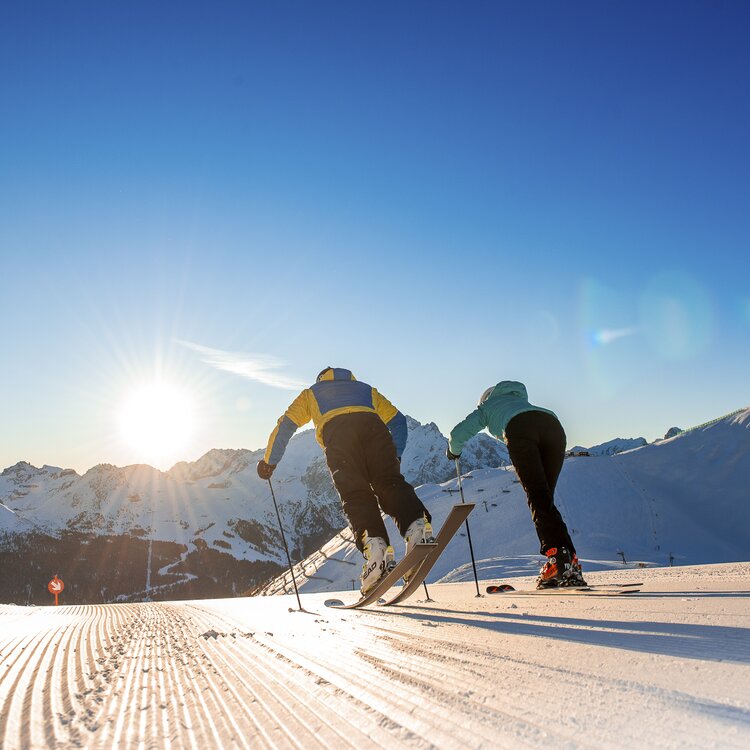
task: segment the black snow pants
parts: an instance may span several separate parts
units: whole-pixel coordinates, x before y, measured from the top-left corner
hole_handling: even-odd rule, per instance
[[[389,539],[380,510],[392,517],[402,536],[413,521],[424,516],[430,519],[429,514],[412,487],[402,476],[392,437],[385,423],[375,414],[366,412],[337,415],[323,427],[322,434],[326,459],[336,488],[341,498],[343,509],[354,533],[357,546],[362,552],[363,547],[362,538],[365,531],[372,537],[383,537],[388,543]]]
[[[510,420],[504,431],[510,458],[527,496],[528,503],[539,540],[542,555],[550,548],[565,546],[575,555],[575,549],[566,525],[554,502],[554,491],[564,461],[566,442],[566,435],[559,421],[551,414],[539,411],[528,411],[517,415]]]

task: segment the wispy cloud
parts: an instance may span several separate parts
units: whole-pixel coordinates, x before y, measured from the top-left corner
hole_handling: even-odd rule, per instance
[[[279,372],[286,364],[271,355],[261,354],[225,351],[212,348],[184,340],[178,340],[179,344],[197,353],[203,362],[217,369],[259,382],[272,387],[288,390],[299,390],[306,387],[307,383]]]

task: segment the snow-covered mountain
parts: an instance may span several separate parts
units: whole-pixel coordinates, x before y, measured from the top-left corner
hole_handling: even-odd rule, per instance
[[[67,601],[224,596],[258,588],[286,568],[287,562],[268,485],[257,477],[255,467],[262,451],[216,449],[194,462],[181,462],[165,473],[147,466],[96,466],[81,476],[69,469],[19,463],[0,473],[0,564],[13,572],[0,580],[0,601],[45,601],[48,576],[56,572],[65,577]],[[720,562],[746,559],[750,527],[746,485],[750,472],[750,409],[664,440],[611,454],[607,446],[627,447],[629,441],[617,440],[602,444],[599,454],[567,459],[556,498],[589,569],[634,560],[652,564]],[[274,476],[274,487],[292,559],[306,561],[298,568],[304,587],[347,588],[356,578],[361,560],[353,545],[321,451],[311,430],[294,436]],[[524,495],[502,444],[482,433],[467,444],[461,457],[467,501],[478,503],[471,520],[482,576],[534,572],[537,545]],[[454,464],[445,459],[446,439],[435,426],[408,419],[409,439],[401,467],[431,511],[437,527],[458,498]],[[434,572],[436,576],[467,576],[465,540],[459,535]],[[393,540],[398,552],[400,541],[394,529]]]
[[[433,422],[423,425],[407,416],[408,439],[401,463],[403,475],[414,486],[430,483],[438,483],[446,481],[456,475],[455,463],[446,458],[447,440]],[[510,463],[506,446],[487,434],[480,433],[466,443],[461,455],[461,470],[468,471],[476,468],[505,466]]]
[[[199,537],[209,544],[217,544],[243,560],[267,556],[272,540],[260,541],[238,531],[238,525],[254,522],[263,537],[263,526],[277,526],[267,483],[257,477],[255,469],[263,451],[213,449],[195,462],[180,462],[166,473],[145,465],[118,467],[106,464],[97,465],[80,477],[74,470],[44,465],[41,469],[22,461],[0,473],[0,530],[13,531],[30,527],[56,537],[63,531],[135,535],[187,544]],[[304,546],[301,540],[316,531],[316,522],[307,516],[324,517],[337,528],[345,525],[322,453],[311,429],[294,436],[274,476],[276,495],[293,531],[292,546]],[[412,484],[444,481],[455,474],[454,464],[445,457],[446,440],[433,423],[423,425],[408,417],[409,438],[402,462],[402,472]],[[468,442],[461,463],[467,469],[508,464],[506,446],[483,434]]]
[[[159,596],[179,585],[189,584],[192,595],[225,593],[250,588],[266,579],[272,571],[287,565],[268,483],[257,478],[256,467],[263,451],[216,449],[192,463],[180,462],[166,473],[144,465],[118,467],[105,464],[95,466],[80,477],[75,471],[47,465],[37,468],[23,461],[0,473],[0,534],[4,539],[0,559],[10,548],[17,558],[33,553],[37,547],[65,545],[66,550],[77,540],[99,548],[105,539],[119,548],[122,559],[144,558],[140,583],[124,580],[109,592]],[[275,491],[292,557],[297,560],[318,548],[346,525],[322,452],[311,429],[294,436],[273,478]],[[445,458],[446,440],[434,424],[423,425],[408,417],[409,438],[401,466],[407,479],[414,484],[444,481],[456,472],[453,464]],[[466,469],[507,464],[506,446],[486,435],[478,435],[467,444],[461,463]],[[207,569],[212,569],[212,581],[199,588]]]
[[[623,566],[718,563],[747,560],[750,535],[750,409],[745,409],[709,424],[680,433],[671,438],[613,455],[571,457],[566,460],[555,495],[586,571]],[[524,492],[512,467],[470,471],[463,481],[465,500],[477,504],[469,520],[479,577],[488,578],[534,574],[541,559]],[[361,559],[349,536],[339,535],[296,567],[297,582],[304,591],[332,591],[355,587]],[[473,578],[466,537],[460,531],[439,560],[427,581],[464,581]],[[433,516],[436,531],[453,504],[460,501],[456,479],[440,484],[425,485],[416,490]],[[291,579],[287,572],[266,586],[263,593],[291,591]],[[391,524],[391,539],[398,559],[403,553],[403,543]]]
[[[575,446],[567,452],[571,454],[587,454],[593,456],[612,455],[630,450],[647,445],[647,440],[642,437],[637,438],[617,438],[591,447]]]

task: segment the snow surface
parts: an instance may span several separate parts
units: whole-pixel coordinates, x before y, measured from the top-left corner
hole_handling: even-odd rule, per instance
[[[592,581],[644,582],[641,593],[624,596],[476,596],[473,582],[430,586],[431,602],[418,595],[397,608],[338,611],[324,607],[325,594],[302,594],[303,613],[292,596],[181,602],[28,608],[0,604],[0,746],[9,750],[52,747],[253,748],[605,748],[748,748],[750,740],[750,562],[696,567],[646,569],[590,574]]]

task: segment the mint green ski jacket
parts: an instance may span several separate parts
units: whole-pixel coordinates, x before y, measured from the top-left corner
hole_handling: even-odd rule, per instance
[[[557,417],[552,411],[529,403],[525,384],[514,381],[502,381],[492,388],[487,389],[482,396],[478,407],[451,431],[449,441],[449,451],[459,456],[465,443],[472,437],[485,428],[496,438],[505,441],[505,429],[512,418],[521,413],[529,411],[542,411]]]

